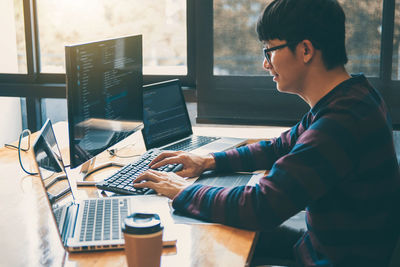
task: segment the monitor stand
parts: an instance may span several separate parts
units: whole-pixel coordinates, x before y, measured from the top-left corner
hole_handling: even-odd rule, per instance
[[[90,160],[86,162],[83,164],[79,173],[80,179],[76,179],[76,184],[79,186],[90,186],[94,185],[98,182],[96,181],[86,181],[86,178],[95,172],[110,167],[122,167],[126,165],[127,164],[121,164],[113,162],[111,162],[105,163],[95,167],[95,161],[96,157],[95,157]]]
[[[55,201],[56,201],[71,191],[70,187],[68,187],[66,188],[57,194],[56,195],[49,193],[47,193],[49,197],[49,200],[51,204],[55,203]]]

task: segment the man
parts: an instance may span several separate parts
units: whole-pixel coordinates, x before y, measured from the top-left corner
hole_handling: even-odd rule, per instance
[[[158,172],[152,169],[139,177],[137,181],[145,181],[135,187],[149,187],[173,199],[173,208],[186,214],[206,220],[269,233],[287,219],[305,208],[307,229],[295,245],[292,237],[287,238],[293,248],[292,256],[299,266],[387,266],[399,234],[400,175],[393,144],[391,123],[387,109],[380,95],[369,83],[363,75],[350,76],[343,67],[347,62],[345,47],[345,18],[343,10],[335,0],[275,0],[266,7],[257,24],[257,33],[264,46],[264,68],[270,72],[280,92],[298,94],[311,108],[299,123],[276,139],[206,156],[197,156],[182,152],[165,152],[150,164],[152,168],[171,163],[183,163],[183,170],[176,174]],[[256,187],[217,188],[199,185],[190,185],[181,177],[194,177],[209,169],[219,172],[252,171],[259,169],[270,169],[269,174],[261,179]],[[262,235],[256,253],[264,248],[264,253],[269,254],[261,240],[269,235]]]

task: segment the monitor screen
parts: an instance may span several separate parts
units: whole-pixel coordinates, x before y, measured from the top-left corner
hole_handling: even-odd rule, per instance
[[[143,110],[142,87],[143,83],[142,70],[142,35],[136,35],[76,45],[66,46],[66,71],[68,118],[70,153],[70,164],[73,169],[94,157],[101,152],[142,128]]]
[[[192,134],[192,129],[184,97],[180,85],[179,80],[172,80],[143,86],[144,127],[142,131],[145,143],[147,149],[164,145],[188,136]]]

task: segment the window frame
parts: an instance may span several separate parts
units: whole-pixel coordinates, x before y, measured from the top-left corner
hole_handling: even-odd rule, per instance
[[[217,76],[213,74],[213,0],[202,0],[201,3],[196,3],[197,33],[196,37],[197,45],[197,69],[198,121],[204,123],[226,123],[266,125],[276,125],[293,126],[309,108],[300,98],[292,95],[278,93],[272,77],[260,76]],[[400,81],[391,79],[393,50],[393,38],[395,11],[395,0],[383,0],[382,19],[381,52],[379,77],[367,77],[374,87],[379,90],[386,102],[391,113],[394,128],[400,129],[400,103],[396,103],[396,99],[400,99]]]
[[[278,93],[271,77],[261,76],[217,76],[213,74],[213,0],[187,0],[187,63],[188,71],[187,75],[144,75],[144,84],[175,78],[179,78],[184,86],[185,98],[198,102],[198,113],[197,122],[204,123],[252,124],[263,125],[281,125],[290,126],[297,122],[302,115],[308,110],[308,106],[297,96]],[[27,63],[27,74],[0,74],[0,96],[21,97],[26,97],[27,127],[32,131],[39,130],[43,122],[41,118],[41,98],[66,98],[65,74],[49,74],[40,72],[40,55],[37,17],[36,0],[23,0],[26,51]],[[395,0],[383,0],[380,68],[379,77],[369,77],[370,81],[382,94],[392,114],[394,128],[400,129],[400,102],[395,100],[400,98],[400,81],[391,79],[393,52],[393,39],[395,12]]]
[[[66,98],[66,93],[65,74],[57,74],[41,73],[40,52],[38,28],[38,23],[36,3],[39,0],[23,0],[23,5],[27,68],[27,74],[8,74],[4,73],[0,74],[0,96],[17,97],[26,97],[27,123],[26,127],[33,131],[38,131],[43,123],[41,116],[41,98]],[[144,75],[144,83],[147,84],[164,80],[176,78],[180,78],[182,85],[186,88],[195,88],[195,74],[194,31],[190,30],[194,27],[195,19],[195,14],[193,6],[194,0],[186,0],[187,7],[186,11],[187,23],[187,75]],[[187,90],[188,97],[194,97],[193,90]]]

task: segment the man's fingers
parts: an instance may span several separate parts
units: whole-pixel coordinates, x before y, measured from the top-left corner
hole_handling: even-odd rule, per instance
[[[148,188],[153,189],[157,191],[156,188],[156,183],[155,183],[151,181],[147,181],[140,183],[136,183],[132,185],[136,188]]]
[[[177,157],[168,157],[170,158],[166,158],[158,162],[151,166],[152,165],[148,165],[153,169],[155,169],[165,165],[172,164],[181,163],[180,161],[179,163],[179,158]]]
[[[133,183],[137,183],[142,181],[145,180],[156,182],[160,181],[159,172],[155,170],[149,169],[138,176],[133,182]]]
[[[161,161],[166,158],[176,156],[177,154],[177,152],[173,151],[168,151],[164,152],[159,155],[150,162],[149,166],[152,167],[152,166],[160,161]]]

